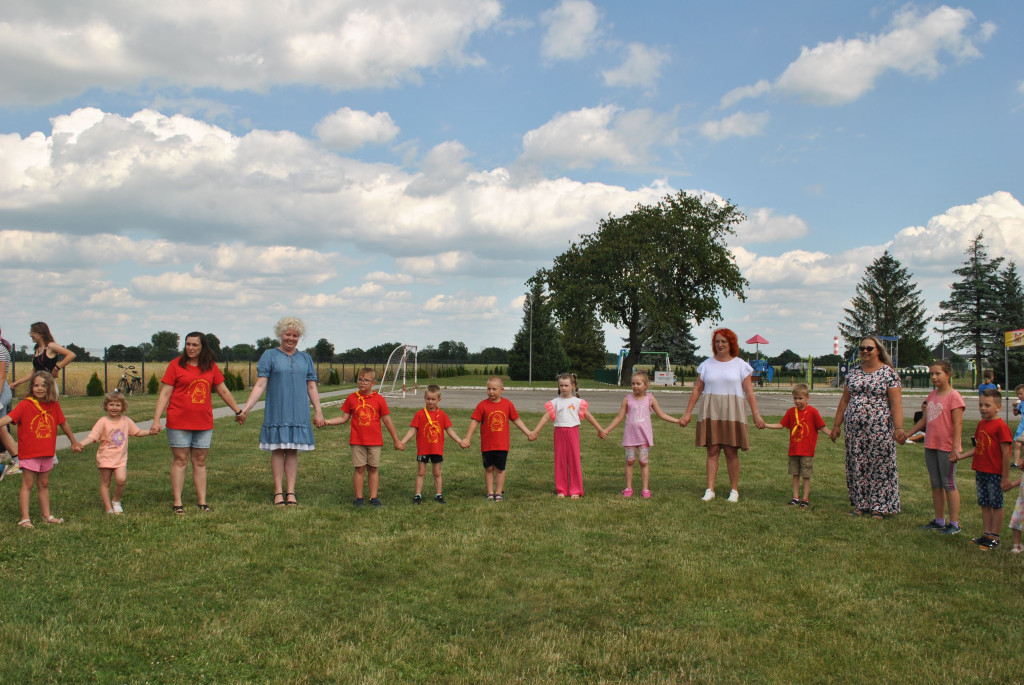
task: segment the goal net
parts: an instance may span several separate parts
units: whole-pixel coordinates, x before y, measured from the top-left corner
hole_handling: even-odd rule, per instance
[[[378,392],[385,397],[405,397],[411,382],[413,395],[418,391],[418,346],[406,344],[402,344],[395,348],[390,355],[387,362],[382,376],[378,385]]]

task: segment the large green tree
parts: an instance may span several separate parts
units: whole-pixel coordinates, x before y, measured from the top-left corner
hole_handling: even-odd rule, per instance
[[[543,275],[539,272],[526,283],[531,288],[523,305],[524,314],[522,326],[515,336],[512,347],[509,352],[508,374],[514,380],[538,379],[547,382],[553,381],[556,375],[569,370],[569,359],[562,345],[561,336],[555,324],[550,298],[545,291],[545,284]]]
[[[631,212],[621,217],[609,216],[599,222],[597,231],[583,236],[564,253],[555,258],[553,266],[547,273],[548,284],[559,307],[588,307],[596,311],[602,320],[626,329],[629,352],[624,362],[620,384],[628,384],[631,369],[638,361],[645,345],[654,336],[721,317],[720,296],[733,295],[744,301],[744,287],[748,285],[725,241],[745,217],[731,202],[691,195],[681,191],[653,205],[639,205]]]
[[[688,320],[685,326],[665,330],[649,338],[645,346],[647,350],[668,352],[672,366],[687,366],[694,365],[697,361],[697,354],[698,346],[695,338],[692,334],[692,328]]]
[[[1005,331],[1010,331],[1024,329],[1024,292],[1021,280],[1015,262],[1011,260],[1001,274],[999,281],[1002,318],[1001,322]],[[1020,347],[1006,349],[1009,375],[1004,381],[1004,385],[1008,390],[1024,382],[1024,348]]]
[[[568,310],[555,312],[560,330],[562,346],[569,359],[567,370],[574,372],[581,378],[592,378],[596,369],[604,367],[606,354],[605,335],[601,324],[592,309],[576,307]]]
[[[899,336],[899,365],[904,366],[926,363],[932,359],[926,335],[929,320],[922,293],[913,280],[913,275],[900,262],[886,251],[867,267],[861,281],[857,286],[849,308],[844,308],[845,318],[838,326],[847,350],[855,348],[865,335],[874,334],[889,336]]]
[[[967,258],[961,267],[953,271],[961,279],[951,284],[950,298],[940,303],[942,314],[936,319],[944,324],[944,340],[951,348],[959,350],[971,350],[977,375],[987,361],[1002,360],[1004,326],[1000,309],[1002,303],[998,275],[1004,258],[989,258],[982,231],[971,242],[965,252]]]
[[[180,338],[178,333],[170,331],[159,331],[151,335],[152,347],[146,354],[146,358],[150,360],[163,361],[168,361],[174,358],[180,354],[179,344]]]

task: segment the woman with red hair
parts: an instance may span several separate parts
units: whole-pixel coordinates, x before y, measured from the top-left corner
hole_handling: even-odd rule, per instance
[[[714,331],[712,335],[713,356],[700,364],[697,369],[698,376],[680,425],[685,427],[691,420],[692,413],[700,396],[705,395],[696,432],[696,445],[707,448],[707,488],[702,500],[709,501],[715,498],[715,485],[721,451],[725,453],[731,489],[729,502],[738,502],[738,481],[740,469],[738,450],[749,451],[749,443],[745,402],[749,406],[757,429],[763,429],[765,424],[758,411],[752,383],[753,368],[737,356],[739,351],[737,336],[730,329],[722,328]]]

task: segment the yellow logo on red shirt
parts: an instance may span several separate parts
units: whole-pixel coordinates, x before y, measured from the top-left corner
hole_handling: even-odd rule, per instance
[[[210,383],[205,379],[196,379],[191,382],[187,388],[187,393],[190,399],[193,404],[206,404],[210,399]]]
[[[491,432],[504,432],[507,421],[504,412],[497,411],[490,414],[489,421],[489,428]]]
[[[44,411],[30,421],[29,427],[37,439],[47,439],[55,437],[56,433],[56,422],[54,418]]]

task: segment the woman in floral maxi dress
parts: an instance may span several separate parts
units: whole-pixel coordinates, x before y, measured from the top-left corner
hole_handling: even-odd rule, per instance
[[[846,387],[838,406],[831,435],[834,442],[840,434],[842,424],[846,422],[846,476],[852,515],[871,514],[872,518],[883,518],[887,514],[900,512],[899,488],[895,445],[904,441],[901,387],[899,376],[892,367],[890,357],[878,338],[870,336],[863,339],[860,345],[861,366],[851,369],[846,379]]]

